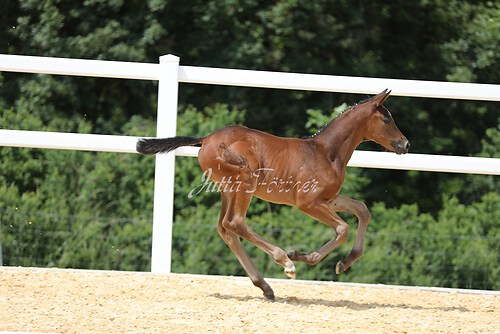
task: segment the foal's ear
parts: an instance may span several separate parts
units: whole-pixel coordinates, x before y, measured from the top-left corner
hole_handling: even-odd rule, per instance
[[[383,104],[383,103],[389,96],[391,92],[390,90],[386,89],[385,90],[378,94],[372,98],[372,102],[375,106],[376,107]]]

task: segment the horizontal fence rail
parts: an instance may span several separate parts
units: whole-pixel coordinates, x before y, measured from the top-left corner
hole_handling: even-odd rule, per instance
[[[6,55],[0,54],[0,71],[7,71],[12,72],[78,76],[127,79],[146,80],[159,80],[160,69],[159,64],[149,63],[126,62],[61,58],[30,56]]]
[[[421,154],[407,154],[399,156],[389,152],[377,152],[356,150],[347,165],[351,167],[378,168],[402,170],[426,171],[460,173],[500,175],[500,159],[476,157],[464,157]],[[75,150],[109,152],[136,153],[136,142],[141,137],[127,136],[67,133],[12,130],[0,130],[0,144],[4,146],[37,148]],[[174,151],[177,156],[197,157],[199,148],[195,147],[182,147]]]
[[[380,78],[341,76],[246,70],[202,67],[179,66],[178,80],[182,83],[190,83],[220,85],[298,90],[368,94],[375,94],[386,88],[393,90],[391,95],[399,96],[476,100],[489,101],[500,101],[500,85],[490,84],[467,83]],[[9,55],[0,54],[0,71],[80,76],[149,80],[159,80],[160,73],[159,64],[149,63],[127,62],[58,58]]]
[[[325,75],[276,72],[228,69],[184,66],[180,66],[179,73],[179,81],[185,83],[199,83],[221,85],[253,87],[313,91],[350,93],[369,94],[376,94],[386,88],[391,89],[391,95],[400,96],[457,99],[492,101],[500,101],[500,85],[487,84],[410,80],[378,78]]]
[[[50,149],[74,150],[108,152],[133,153],[137,153],[135,148],[137,140],[141,137],[110,135],[84,134],[74,133],[48,132],[17,130],[4,130],[0,129],[0,145],[5,146]]]

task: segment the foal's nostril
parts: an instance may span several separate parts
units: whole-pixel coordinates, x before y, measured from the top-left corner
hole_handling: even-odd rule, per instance
[[[398,141],[392,141],[391,144],[392,147],[397,154],[404,154],[408,152],[411,146],[409,142],[406,138],[403,138]]]

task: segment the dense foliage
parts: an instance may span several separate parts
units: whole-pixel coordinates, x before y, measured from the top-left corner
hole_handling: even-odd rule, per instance
[[[492,83],[500,82],[500,4],[489,1],[325,1],[277,1],[271,2],[222,0],[173,2],[164,0],[128,1],[6,0],[0,15],[0,43],[5,47],[1,53],[112,60],[156,62],[161,54],[179,54],[182,64],[204,66],[413,79]],[[130,270],[149,270],[150,260],[152,200],[154,158],[135,155],[0,147],[0,229],[4,264]],[[349,168],[343,194],[367,201],[373,213],[364,257],[343,275],[335,276],[334,265],[350,248],[344,245],[315,267],[298,264],[298,278],[500,289],[500,189],[499,177]],[[152,82],[9,73],[0,73],[0,128],[153,136],[157,85]],[[314,131],[348,105],[366,97],[357,95],[181,84],[178,135],[203,136],[227,124],[243,124],[280,135],[301,136]],[[500,116],[496,103],[391,97],[386,104],[417,153],[447,154],[500,157]],[[173,271],[180,272],[243,275],[242,269],[216,232],[219,202],[217,193],[204,193],[188,199],[188,193],[202,181],[196,159],[177,157]],[[254,200],[248,217],[252,228],[286,249],[313,250],[332,237],[333,232],[295,209]],[[266,276],[282,277],[281,269],[265,254],[245,244]],[[354,237],[355,219],[346,215]],[[372,145],[364,145],[362,149],[380,149]]]

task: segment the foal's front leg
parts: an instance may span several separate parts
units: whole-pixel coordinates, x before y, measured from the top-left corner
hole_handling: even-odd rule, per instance
[[[310,265],[315,265],[330,253],[331,251],[347,241],[348,235],[348,225],[333,211],[328,203],[323,201],[313,205],[309,205],[305,207],[299,207],[303,212],[334,229],[336,236],[315,251],[308,254],[303,254],[294,250],[289,252],[288,255],[292,260],[297,261],[304,262]]]
[[[347,269],[357,260],[362,256],[364,245],[364,240],[366,231],[371,218],[371,215],[368,209],[364,203],[344,196],[339,195],[329,203],[333,211],[344,212],[349,212],[355,215],[358,219],[358,226],[357,235],[352,249],[346,258],[338,262],[336,266],[336,273],[339,274]]]
[[[348,225],[334,212],[352,212],[358,219],[358,229],[356,239],[353,248],[345,259],[337,263],[336,268],[336,273],[339,274],[349,268],[355,261],[361,257],[363,251],[364,239],[367,227],[371,217],[369,211],[364,203],[339,195],[337,195],[331,202],[327,203],[323,202],[314,206],[310,206],[301,210],[306,213],[333,228],[336,232],[336,236],[318,249],[308,254],[303,254],[296,251],[292,251],[288,253],[290,259],[306,263],[312,265],[316,264],[337,247],[346,241],[348,236]]]

